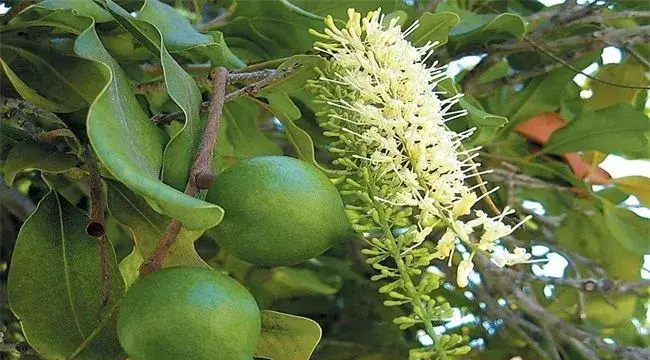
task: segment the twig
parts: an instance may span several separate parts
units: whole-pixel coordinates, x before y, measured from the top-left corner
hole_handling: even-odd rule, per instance
[[[90,197],[91,201],[90,218],[86,228],[87,234],[93,237],[99,239],[105,235],[105,205],[103,199],[103,193],[102,189],[101,176],[97,165],[97,161],[89,144],[88,146],[87,144],[85,154],[86,162],[89,171],[90,185]]]
[[[90,218],[86,228],[86,231],[88,235],[97,239],[100,250],[100,266],[103,285],[102,307],[108,304],[110,293],[109,288],[108,259],[107,240],[105,234],[105,206],[102,186],[101,175],[98,168],[97,162],[90,145],[86,145],[85,156],[89,172],[90,184],[90,197],[91,203],[90,214]]]
[[[544,53],[555,60],[561,63],[566,67],[591,79],[611,86],[629,89],[637,89],[646,90],[650,89],[650,86],[637,86],[617,83],[602,79],[596,76],[586,73],[561,59],[556,55],[545,49],[541,46],[533,41],[529,39],[524,39],[530,44]],[[650,33],[644,34],[650,41]],[[650,31],[650,27],[648,27],[649,32]]]
[[[589,34],[573,36],[551,41],[544,43],[544,47],[548,49],[553,49],[566,47],[585,46],[583,45],[594,43],[603,45],[611,43],[617,43],[633,36],[644,35],[650,35],[650,25],[636,27],[616,29],[615,28],[596,31]],[[499,44],[490,46],[489,50],[509,54],[520,52],[532,51],[539,48],[535,44],[530,41],[530,37],[525,37],[524,40],[528,39],[529,41],[510,43]]]
[[[228,76],[228,83],[248,83],[262,80],[268,77],[273,76],[278,72],[274,69],[264,69],[256,71],[237,73],[230,73]],[[133,85],[133,90],[135,94],[144,94],[159,91],[165,91],[166,88],[164,80],[160,80],[156,81],[153,81],[141,83],[137,83]],[[195,77],[195,81],[200,85],[205,86],[211,86],[210,74]]]
[[[578,328],[562,320],[549,312],[535,301],[533,297],[528,295],[522,291],[517,283],[512,281],[509,277],[495,276],[491,278],[498,282],[500,286],[512,296],[518,306],[530,316],[534,317],[539,322],[566,336],[574,338],[586,344],[590,344],[599,349],[607,351],[617,356],[617,359],[638,360],[647,360],[650,356],[650,350],[633,347],[625,347],[618,344],[612,344],[605,341],[600,337]],[[474,261],[478,265],[478,269],[485,272],[493,273],[499,269],[484,256],[480,254],[475,257]]]
[[[605,14],[601,13],[596,14],[588,16],[575,20],[571,22],[572,25],[579,24],[587,24],[592,23],[603,24],[605,21],[610,20],[623,19],[640,18],[638,19],[650,18],[650,11],[628,10],[624,10],[622,11],[614,12]]]
[[[293,67],[282,71],[278,71],[273,75],[268,77],[230,93],[226,94],[224,100],[226,102],[234,100],[242,96],[254,95],[263,88],[273,83],[286,77],[294,71],[298,67]],[[184,112],[175,112],[168,114],[159,114],[155,115],[150,119],[156,124],[168,124],[174,121],[182,121],[184,118]],[[210,107],[210,102],[204,102],[201,106],[201,111],[204,111]]]
[[[223,107],[225,100],[225,89],[228,76],[228,72],[225,68],[221,67],[214,70],[212,89],[212,98],[210,102],[208,119],[204,128],[203,136],[195,157],[194,162],[189,174],[189,178],[185,190],[185,194],[195,197],[200,190],[209,188],[215,178],[211,168],[211,161],[213,157],[214,149],[219,131]],[[161,268],[163,261],[169,250],[174,243],[181,228],[181,224],[179,220],[173,219],[156,248],[148,260],[144,262],[140,269],[140,274],[144,276]]]
[[[21,1],[17,1],[15,5],[5,14],[0,18],[0,23],[4,25],[5,24],[6,24],[23,10],[29,6],[37,2],[36,0],[23,0]]]
[[[531,281],[561,286],[568,286],[587,293],[630,293],[639,294],[639,289],[650,288],[650,279],[646,279],[633,282],[626,282],[619,280],[615,280],[607,278],[563,278],[535,275],[529,273],[516,271],[508,268],[496,268],[489,268],[490,271],[501,276],[504,276],[516,282]]]

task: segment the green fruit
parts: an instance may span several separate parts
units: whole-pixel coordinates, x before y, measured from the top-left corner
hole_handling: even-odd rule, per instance
[[[264,156],[241,161],[220,175],[209,192],[207,200],[224,208],[225,212],[224,219],[212,232],[220,246],[239,258],[252,264],[264,266],[276,266],[291,265],[305,261],[321,254],[333,245],[341,243],[353,237],[353,232],[344,211],[344,206],[336,188],[326,176],[313,166],[293,158],[281,156]]]
[[[160,270],[136,281],[127,292],[123,300],[119,311],[117,328],[119,341],[126,352],[133,360],[176,360],[181,359],[204,360],[251,360],[260,334],[261,324],[259,308],[252,296],[241,284],[229,277],[211,269],[194,267],[173,267]]]

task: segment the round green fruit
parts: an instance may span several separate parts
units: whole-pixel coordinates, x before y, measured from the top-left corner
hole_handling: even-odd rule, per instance
[[[220,175],[208,193],[207,200],[224,208],[225,212],[224,220],[212,231],[220,246],[244,261],[261,266],[280,266],[291,265],[306,261],[321,254],[332,246],[350,239],[354,236],[351,226],[345,214],[343,202],[336,188],[326,176],[313,166],[294,158],[282,156],[264,156],[241,161]]]
[[[176,360],[181,359],[204,360],[252,360],[260,333],[261,323],[259,309],[251,294],[235,280],[212,269],[192,267],[173,267],[160,270],[136,281],[128,290],[121,304],[118,316],[117,330],[120,343],[131,359],[138,360]]]

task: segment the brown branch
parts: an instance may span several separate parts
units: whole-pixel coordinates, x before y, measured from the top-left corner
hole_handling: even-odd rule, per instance
[[[583,46],[587,44],[599,44],[604,45],[621,42],[630,37],[641,35],[650,35],[650,25],[618,29],[614,28],[606,29],[583,35],[579,35],[563,38],[556,40],[545,42],[544,47],[548,49],[555,49],[559,48]],[[519,52],[533,51],[537,48],[529,42],[517,42],[513,43],[507,43],[490,46],[489,50],[500,53],[511,54]]]
[[[583,292],[592,293],[633,293],[639,295],[639,289],[650,288],[650,280],[641,280],[633,282],[628,282],[606,278],[563,278],[535,275],[525,272],[516,271],[508,268],[499,268],[495,267],[487,269],[496,275],[509,278],[513,281],[521,283],[527,281],[531,281],[560,286],[566,286],[574,288]]]
[[[589,24],[591,23],[602,24],[606,21],[611,20],[636,18],[641,19],[650,18],[650,11],[628,10],[623,10],[623,11],[608,13],[605,14],[601,13],[583,17],[579,19],[572,21],[570,25],[581,24]]]
[[[90,216],[86,229],[88,235],[97,239],[100,250],[100,265],[103,288],[102,305],[104,306],[108,304],[110,291],[109,290],[108,259],[108,243],[105,234],[105,207],[101,177],[98,166],[96,157],[94,155],[90,145],[87,145],[85,151],[85,157],[89,172],[90,184],[90,199],[91,203]]]
[[[211,161],[213,157],[214,149],[219,131],[225,97],[225,89],[228,77],[228,72],[225,68],[221,67],[213,70],[212,83],[212,98],[210,102],[208,119],[205,125],[202,139],[196,154],[193,165],[190,171],[188,181],[185,190],[185,194],[195,197],[201,189],[207,189],[213,181],[214,177],[211,167]],[[174,243],[182,225],[178,219],[172,219],[165,233],[159,242],[157,247],[149,258],[140,268],[140,275],[145,276],[161,268],[168,251]]]
[[[89,171],[90,187],[90,197],[91,203],[90,214],[90,218],[86,228],[86,231],[89,236],[99,239],[105,235],[105,205],[103,199],[103,195],[101,178],[96,159],[89,144],[87,145],[85,153],[86,162]]]
[[[548,311],[536,302],[533,296],[525,293],[520,287],[518,283],[512,281],[510,277],[502,276],[489,276],[506,295],[510,295],[518,307],[528,315],[536,319],[536,321],[549,327],[564,336],[573,338],[585,344],[591,345],[598,349],[606,351],[615,355],[617,359],[638,360],[647,360],[650,356],[650,350],[634,347],[627,347],[616,344],[609,343],[599,336],[590,333],[562,320]],[[494,275],[494,272],[501,270],[484,256],[480,254],[474,258],[478,270],[482,272],[484,276],[489,275]]]
[[[250,96],[254,95],[265,87],[290,75],[298,66],[290,68],[283,71],[276,71],[274,75],[270,76],[230,93],[226,94],[224,100],[226,102],[231,101],[243,96]],[[184,117],[184,112],[175,112],[168,114],[159,114],[155,115],[150,119],[156,124],[168,124],[174,121],[183,121]],[[210,106],[210,102],[204,102],[201,106],[201,111],[207,110]]]
[[[254,71],[249,72],[233,73],[228,74],[228,83],[249,83],[264,80],[264,79],[275,75],[277,71],[274,69],[265,69]],[[166,86],[164,80],[160,80],[156,81],[153,81],[141,83],[137,83],[133,85],[133,90],[135,94],[145,94],[147,93],[166,90]],[[202,86],[211,86],[210,74],[198,76],[194,78],[197,83]]]

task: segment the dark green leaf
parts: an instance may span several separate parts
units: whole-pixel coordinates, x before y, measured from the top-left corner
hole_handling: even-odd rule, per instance
[[[109,243],[108,260],[108,274],[109,290],[108,303],[103,306],[103,283],[100,264],[100,250],[97,240],[86,235],[87,216],[81,211],[58,197],[57,193],[50,193],[41,202],[36,211],[23,225],[15,246],[8,283],[8,292],[11,308],[21,321],[26,338],[32,347],[42,356],[49,359],[67,359],[75,355],[75,359],[115,359],[123,356],[117,340],[114,321],[117,308],[124,291],[124,285],[118,271],[114,252]]]

